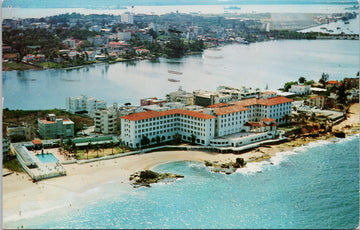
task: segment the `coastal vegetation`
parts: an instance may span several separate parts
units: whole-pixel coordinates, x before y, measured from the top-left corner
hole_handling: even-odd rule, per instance
[[[35,131],[37,124],[37,119],[46,117],[47,114],[56,114],[57,117],[66,117],[74,122],[74,129],[75,133],[83,131],[85,126],[92,126],[94,123],[93,119],[80,115],[74,114],[70,114],[70,113],[60,109],[42,110],[11,110],[6,107],[3,111],[3,127],[10,126],[17,126],[23,124],[21,123],[26,123],[29,127],[34,127],[33,131]],[[15,136],[15,141],[19,138]],[[14,142],[13,137],[12,138],[12,142]],[[23,139],[19,140],[23,142]]]
[[[132,183],[134,187],[142,187],[140,186],[151,187],[152,182],[153,183],[157,183],[161,181],[164,182],[172,182],[179,178],[184,178],[184,176],[183,175],[167,173],[160,173],[149,170],[146,170],[144,171],[137,172],[131,175],[130,174],[129,180],[133,182]]]
[[[3,163],[3,167],[10,170],[14,172],[24,172],[23,168],[17,159],[18,158],[14,158],[8,161],[4,162]]]

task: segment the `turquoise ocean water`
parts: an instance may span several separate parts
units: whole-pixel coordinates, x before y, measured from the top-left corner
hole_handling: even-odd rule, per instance
[[[79,204],[77,209],[61,208],[47,212],[34,211],[34,215],[11,221],[5,222],[5,227],[44,228],[174,228],[323,228],[327,229],[356,228],[359,224],[359,134],[343,139],[338,139],[334,141],[320,141],[286,152],[279,153],[269,160],[258,163],[250,163],[245,167],[230,175],[209,172],[202,164],[193,162],[175,162],[157,166],[153,170],[184,174],[185,178],[169,184],[160,183],[148,188],[133,188],[128,184],[108,182],[76,198]]]

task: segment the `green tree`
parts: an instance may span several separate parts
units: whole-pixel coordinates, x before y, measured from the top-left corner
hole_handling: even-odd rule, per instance
[[[156,138],[156,141],[158,145],[159,145],[161,141],[161,137],[157,135],[155,138]]]
[[[288,91],[291,87],[291,85],[295,85],[299,83],[296,81],[292,81],[294,82],[286,82],[284,85],[284,91],[287,92],[288,92]]]
[[[149,143],[150,145],[150,140],[147,136],[143,135],[141,140],[140,141],[141,146],[145,146],[144,147],[148,145]]]
[[[193,133],[190,137],[191,141],[191,145],[192,143],[194,146],[196,139],[196,137]]]
[[[304,84],[306,81],[305,77],[300,77],[298,80],[298,81],[300,84]]]
[[[323,84],[324,89],[329,78],[329,75],[328,74],[323,72],[320,79],[319,78],[319,83]]]
[[[180,144],[181,142],[181,135],[179,133],[175,133],[174,137],[173,135],[174,143],[176,144]]]
[[[342,85],[341,83],[337,92],[337,102],[341,104],[346,104],[347,100],[346,92],[345,92],[346,90],[344,82],[342,82]]]

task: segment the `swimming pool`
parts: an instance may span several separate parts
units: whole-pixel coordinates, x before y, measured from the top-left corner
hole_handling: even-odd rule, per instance
[[[57,158],[52,154],[50,153],[46,153],[48,154],[39,154],[35,156],[41,161],[41,163],[45,164],[48,163],[57,163],[59,162]]]

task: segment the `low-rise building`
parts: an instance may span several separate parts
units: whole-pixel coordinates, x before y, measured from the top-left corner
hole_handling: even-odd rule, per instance
[[[163,106],[163,104],[167,102],[167,101],[163,99],[159,99],[156,97],[152,97],[150,98],[145,98],[140,100],[140,104],[141,106],[156,105]]]
[[[48,114],[46,118],[42,119],[38,118],[38,129],[40,137],[44,139],[49,138],[49,139],[74,137],[74,122],[67,118],[56,118],[56,114]]]
[[[187,92],[183,90],[182,91],[182,87],[179,87],[178,91],[172,92],[166,95],[166,98],[168,102],[181,102],[182,104],[189,105],[193,105],[194,103],[194,95],[191,93]]]
[[[34,130],[33,126],[28,124],[29,123],[22,123],[21,125],[15,126],[7,126],[6,131],[7,137],[8,135],[11,139],[12,136],[25,136],[23,137],[27,140],[30,140],[34,138]]]
[[[204,106],[206,107],[207,106],[219,103],[226,103],[231,101],[232,99],[230,95],[225,95],[218,92],[213,92],[201,90],[196,90],[193,92],[194,98],[194,103],[195,105]]]
[[[312,86],[309,85],[291,85],[291,89],[290,87],[289,92],[294,93],[298,95],[307,95],[311,93],[310,87]]]
[[[230,95],[232,101],[236,101],[244,99],[253,98],[255,98],[257,94],[261,93],[260,92],[260,89],[255,89],[249,88],[244,86],[240,88],[238,88],[227,86],[219,86],[216,91],[224,95]]]
[[[310,107],[318,107],[316,108],[324,109],[326,106],[326,97],[317,95],[313,95],[309,97],[308,102]]]

